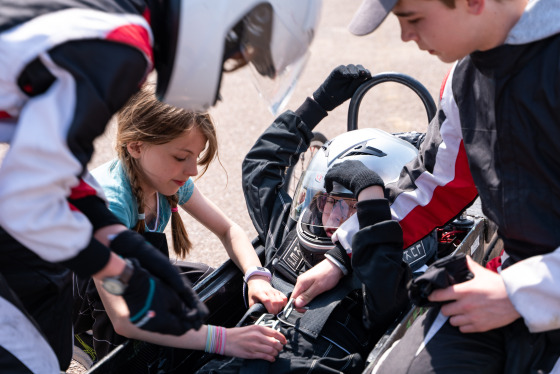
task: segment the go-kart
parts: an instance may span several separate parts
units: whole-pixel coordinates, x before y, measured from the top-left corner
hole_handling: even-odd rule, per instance
[[[157,347],[147,343],[129,340],[118,347],[88,370],[90,374],[109,373],[160,373],[161,366],[167,366],[165,373],[193,373],[216,356],[200,351]],[[438,240],[438,258],[459,253],[466,253],[476,261],[484,265],[501,251],[502,245],[496,234],[495,227],[481,212],[479,203],[475,203],[454,220],[443,227],[437,228]],[[195,285],[194,289],[211,312],[206,323],[228,327],[239,326],[248,313],[243,296],[243,275],[231,260],[228,260],[207,277]],[[405,85],[414,91],[422,99],[429,121],[435,115],[436,106],[430,94],[422,84],[409,76],[397,73],[383,73],[374,76],[358,88],[350,102],[347,127],[348,132],[357,129],[359,107],[363,97],[375,85],[385,82],[394,82]],[[401,338],[414,319],[423,313],[425,309],[413,306],[389,328],[374,347],[367,358],[364,373],[371,373],[385,351],[396,341]],[[286,171],[286,178],[288,182],[284,187],[289,191],[295,185],[299,168],[303,168],[311,157],[308,152],[298,163]],[[265,258],[263,243],[256,238],[252,243],[262,262]],[[319,147],[326,139],[322,134],[316,133],[311,145],[311,153],[314,147]],[[173,364],[171,370],[168,363],[157,362],[157,357],[172,358]],[[166,350],[166,355],[158,356],[162,350]],[[261,311],[253,316],[256,320]]]

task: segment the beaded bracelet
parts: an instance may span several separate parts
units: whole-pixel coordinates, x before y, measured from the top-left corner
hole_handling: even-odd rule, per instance
[[[216,353],[221,355],[225,355],[226,334],[226,330],[224,327],[211,325],[207,325],[207,339],[205,348],[205,352],[210,353]]]

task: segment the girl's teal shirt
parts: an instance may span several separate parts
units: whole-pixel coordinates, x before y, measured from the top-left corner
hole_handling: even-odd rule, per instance
[[[138,220],[138,205],[132,191],[130,182],[119,159],[114,159],[94,169],[91,173],[101,186],[106,197],[109,203],[109,208],[126,227],[133,228],[136,224]],[[159,232],[163,232],[168,223],[171,216],[171,208],[165,196],[158,194],[159,205],[157,225],[156,229],[146,227],[146,230]],[[188,201],[192,195],[194,188],[194,183],[190,177],[185,184],[179,189],[178,194],[179,198],[178,205],[182,205]]]

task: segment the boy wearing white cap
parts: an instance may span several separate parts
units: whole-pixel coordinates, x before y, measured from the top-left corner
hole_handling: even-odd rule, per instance
[[[363,35],[373,32],[391,11],[399,18],[402,41],[415,41],[419,47],[445,62],[457,61],[443,83],[438,111],[431,124],[417,161],[409,165],[398,182],[386,186],[394,219],[399,221],[405,234],[404,245],[418,240],[434,228],[450,220],[480,195],[485,216],[497,224],[506,251],[485,269],[469,259],[468,265],[475,279],[431,293],[428,300],[439,303],[414,324],[377,369],[382,373],[507,373],[560,372],[560,238],[560,165],[558,161],[560,128],[560,0],[364,0],[349,27],[352,34]]]

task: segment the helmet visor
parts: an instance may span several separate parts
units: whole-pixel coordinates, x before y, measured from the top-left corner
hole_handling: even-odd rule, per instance
[[[356,213],[356,207],[357,201],[354,197],[334,195],[323,192],[316,192],[310,200],[308,207],[304,211],[301,220],[302,225],[307,232],[317,237],[326,237],[330,238],[336,229],[351,216]]]
[[[297,81],[305,66],[308,59],[308,48],[311,42],[312,34],[297,31],[293,24],[284,21],[281,14],[275,13],[270,4],[264,3],[255,7],[243,20],[243,29],[240,40],[240,50],[244,58],[251,67],[254,83],[261,97],[268,103],[270,111],[275,115],[284,107],[295,87]]]
[[[250,69],[252,73],[253,83],[257,89],[260,97],[266,102],[269,110],[275,117],[283,110],[288,102],[295,88],[300,76],[304,69],[310,53],[307,53],[300,58],[276,73],[273,77],[261,75],[254,64],[250,64]]]
[[[357,202],[356,198],[339,196],[325,193],[322,193],[317,196],[317,209],[321,214],[321,222],[323,228],[329,237],[332,235],[337,228],[351,216],[356,213],[356,206]]]

